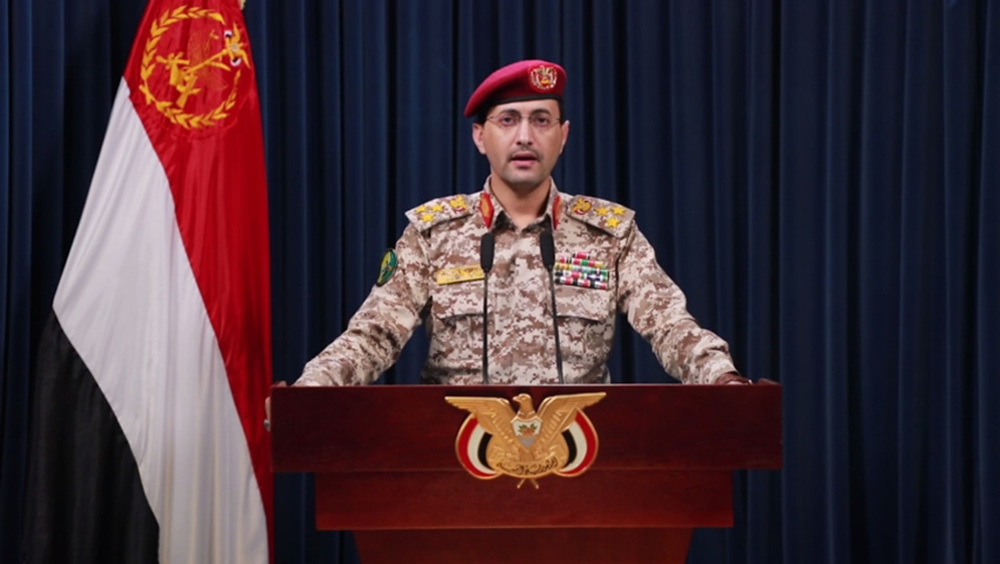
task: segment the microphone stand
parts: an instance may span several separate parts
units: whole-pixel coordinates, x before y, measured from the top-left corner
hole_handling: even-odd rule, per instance
[[[489,272],[492,268],[494,257],[494,245],[495,241],[492,231],[488,231],[481,237],[481,248],[480,265],[484,273],[483,284],[483,318],[482,341],[483,345],[482,350],[482,365],[483,385],[489,384],[488,371],[488,286]]]
[[[550,229],[546,229],[540,233],[540,245],[543,264],[547,271],[549,280],[552,312],[554,331],[556,354],[556,365],[559,384],[565,384],[564,380],[560,341],[559,333],[553,270],[555,262],[555,254],[553,233]]]

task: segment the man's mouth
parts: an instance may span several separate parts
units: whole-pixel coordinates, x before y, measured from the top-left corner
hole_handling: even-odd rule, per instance
[[[532,163],[538,160],[537,155],[531,152],[522,151],[513,154],[510,159],[512,163],[513,162],[519,164],[525,164]]]

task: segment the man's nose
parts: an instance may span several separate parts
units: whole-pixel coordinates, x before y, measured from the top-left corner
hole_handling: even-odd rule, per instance
[[[530,120],[522,118],[516,126],[516,133],[518,144],[528,145],[532,144],[532,139],[533,129]]]

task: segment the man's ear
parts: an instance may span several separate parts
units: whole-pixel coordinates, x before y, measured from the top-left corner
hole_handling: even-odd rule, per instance
[[[485,146],[482,138],[484,132],[484,128],[483,124],[473,123],[472,126],[472,139],[477,148],[481,154],[486,154]]]

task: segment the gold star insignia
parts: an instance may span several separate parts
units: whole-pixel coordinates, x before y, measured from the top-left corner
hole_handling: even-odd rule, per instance
[[[610,212],[609,211],[607,207],[602,206],[596,209],[596,213],[602,216],[606,215]]]
[[[435,212],[440,212],[444,210],[444,206],[439,203],[437,203],[433,205],[431,209]]]
[[[415,209],[416,213],[421,213],[425,212],[427,208],[426,207],[425,205],[422,205]]]
[[[617,215],[624,215],[626,210],[622,207],[620,206],[616,206],[613,208],[613,212]]]
[[[615,227],[619,224],[619,220],[614,217],[610,217],[606,222],[606,224],[610,227]]]
[[[430,213],[425,213],[421,216],[421,220],[424,222],[428,222],[428,223],[432,221],[434,217],[434,214]]]

